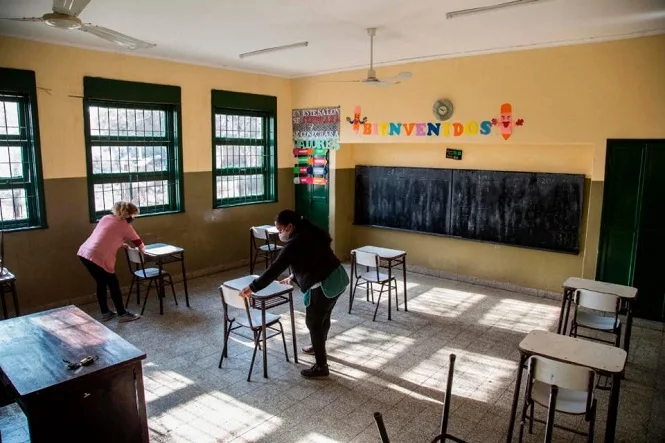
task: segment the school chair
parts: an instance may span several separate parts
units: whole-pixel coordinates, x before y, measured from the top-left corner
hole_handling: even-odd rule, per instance
[[[375,321],[380,303],[381,296],[384,292],[388,291],[388,319],[391,320],[391,297],[393,289],[395,293],[396,305],[398,302],[397,285],[397,281],[394,276],[390,277],[386,274],[380,273],[380,259],[377,254],[361,251],[353,251],[354,273],[357,277],[353,288],[351,297],[354,298],[356,290],[360,286],[364,286],[367,293],[368,301],[371,294],[372,303],[374,303],[374,284],[380,284],[379,295],[374,312],[373,321]],[[366,267],[369,271],[362,273],[358,272],[358,266]]]
[[[267,269],[271,263],[274,257],[282,248],[282,246],[276,244],[275,235],[271,236],[267,229],[263,227],[250,227],[250,274],[254,274],[254,269],[259,258],[263,258]]]
[[[143,305],[141,311],[143,316],[149,294],[154,282],[159,297],[166,294],[161,293],[164,288],[159,288],[160,269],[155,267],[150,267],[146,268],[144,259],[139,249],[127,247],[125,251],[128,264],[132,277],[129,292],[128,292],[125,304],[127,308],[134,287],[136,288],[137,300],[137,304],[140,304],[140,289],[142,285],[146,288]],[[176,305],[178,304],[172,279],[168,271],[161,269],[164,284],[169,284],[172,290],[174,300]]]
[[[533,422],[546,424],[546,422],[534,417],[534,408],[536,403],[541,406],[548,407],[548,418],[547,422],[551,422],[551,428],[559,428],[579,435],[586,436],[588,442],[593,442],[595,426],[597,401],[594,397],[594,371],[584,367],[556,361],[541,357],[533,356],[527,362],[528,367],[527,380],[521,418],[519,438],[520,443],[523,439],[524,428],[528,419],[529,423],[529,433],[533,434]],[[553,423],[555,413],[561,413],[569,415],[583,415],[585,420],[589,425],[588,431],[586,432]],[[553,402],[551,386],[556,386],[556,394]]]
[[[257,352],[260,346],[264,324],[263,323],[261,310],[251,308],[247,299],[241,296],[240,291],[221,285],[220,292],[224,314],[224,343],[218,367],[221,369],[224,357],[228,357],[228,341],[230,333],[242,328],[246,328],[253,332],[254,349],[247,378],[247,382],[251,381],[251,375]],[[289,361],[286,341],[281,321],[280,315],[265,312],[265,325],[267,335],[268,329],[275,332],[266,336],[266,340],[281,334],[287,363]],[[235,316],[232,316],[229,307],[233,308],[237,311]],[[234,333],[244,338],[248,338],[237,332]],[[279,330],[274,326],[279,325]]]
[[[575,294],[574,301],[574,311],[570,331],[570,335],[574,337],[582,337],[615,345],[616,347],[620,347],[621,341],[621,332],[622,326],[619,317],[621,303],[621,299],[614,295],[586,290],[578,289]],[[615,339],[611,341],[605,340],[595,337],[582,335],[578,333],[579,329],[586,329],[615,334]],[[596,313],[580,310],[580,307],[598,312]]]

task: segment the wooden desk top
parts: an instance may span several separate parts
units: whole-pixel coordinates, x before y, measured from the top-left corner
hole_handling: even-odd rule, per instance
[[[613,374],[620,373],[624,370],[627,358],[627,354],[625,350],[591,341],[566,336],[547,331],[533,330],[525,337],[519,345],[520,351],[530,356],[535,355],[590,368],[599,372]]]
[[[376,254],[383,259],[394,259],[406,255],[406,251],[385,248],[373,246],[363,246],[363,247],[352,250],[355,251],[359,251]]]
[[[0,375],[14,387],[20,396],[30,395],[54,386],[87,376],[111,367],[146,358],[146,354],[135,347],[78,308],[74,305],[10,319],[0,322]],[[99,356],[98,360],[91,365],[74,370],[68,370],[62,359],[74,362],[80,361],[87,356]]]
[[[154,257],[158,257],[176,253],[180,253],[184,251],[184,249],[179,247],[162,243],[155,243],[157,244],[145,245],[145,254]]]
[[[570,277],[564,282],[563,287],[569,289],[582,289],[615,295],[623,299],[635,299],[637,294],[637,289],[632,287],[593,280],[585,279],[577,277]]]
[[[285,285],[278,282],[274,281],[265,288],[258,292],[253,294],[253,298],[268,298],[289,293],[293,291],[293,287],[289,285]],[[254,275],[250,275],[229,281],[224,282],[222,285],[239,291],[249,286],[258,276]]]

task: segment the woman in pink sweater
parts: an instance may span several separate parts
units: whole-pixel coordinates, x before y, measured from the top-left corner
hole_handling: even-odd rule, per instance
[[[90,236],[80,247],[77,254],[97,284],[97,296],[102,315],[102,321],[107,321],[117,316],[120,322],[125,322],[137,320],[139,316],[125,310],[122,300],[122,296],[118,279],[115,273],[116,251],[130,243],[144,253],[144,244],[131,225],[138,213],[138,207],[131,202],[119,201],[114,204],[112,215],[107,215],[101,218]],[[110,290],[112,300],[118,313],[109,310],[107,302],[107,285]]]

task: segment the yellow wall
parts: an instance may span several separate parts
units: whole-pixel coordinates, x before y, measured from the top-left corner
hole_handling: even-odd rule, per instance
[[[210,171],[212,166],[210,89],[228,90],[277,96],[278,110],[278,127],[279,167],[291,167],[291,85],[289,80],[278,77],[245,73],[133,56],[38,43],[24,40],[0,37],[0,66],[13,68],[35,70],[37,86],[48,90],[38,90],[38,100],[44,179],[86,177],[82,100],[71,96],[83,95],[83,77],[88,76],[181,86],[182,91],[182,115],[184,172]]]
[[[391,88],[374,88],[359,84],[327,82],[363,78],[365,70],[294,80],[292,87],[293,107],[340,105],[342,114],[341,148],[353,151],[353,164],[389,165],[579,173],[594,181],[587,189],[582,234],[582,252],[577,256],[370,228],[353,227],[340,235],[349,236],[352,247],[368,243],[408,250],[411,263],[440,270],[548,290],[559,290],[564,279],[571,275],[595,276],[606,144],[608,138],[665,138],[665,124],[661,124],[665,111],[665,36],[443,60],[380,68],[378,76],[390,76],[406,70],[413,72],[413,79]],[[370,122],[435,122],[432,104],[439,98],[451,98],[455,108],[451,121],[467,122],[498,118],[500,104],[512,102],[514,118],[524,118],[524,126],[514,128],[512,137],[506,142],[499,135],[450,137],[360,136],[344,120],[358,104]],[[463,161],[445,160],[445,147],[461,148],[464,152]]]

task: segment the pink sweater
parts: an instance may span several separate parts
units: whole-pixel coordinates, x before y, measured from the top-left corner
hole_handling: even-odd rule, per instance
[[[110,273],[115,273],[115,269],[116,255],[119,248],[126,242],[133,242],[137,247],[143,243],[132,226],[123,219],[119,219],[112,215],[107,215],[102,217],[88,239],[79,248],[77,255],[91,261]]]

